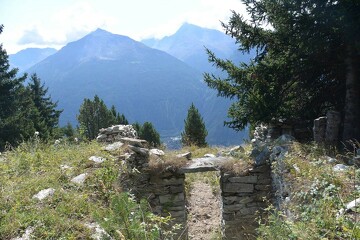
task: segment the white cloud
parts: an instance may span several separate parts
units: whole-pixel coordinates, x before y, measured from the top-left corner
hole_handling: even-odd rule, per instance
[[[105,1],[95,0],[69,0],[55,1],[39,0],[35,3],[29,4],[24,6],[21,1],[17,1],[16,8],[21,8],[23,12],[23,17],[16,18],[12,15],[8,15],[9,27],[12,23],[11,32],[7,31],[0,37],[4,37],[4,46],[12,52],[25,47],[52,47],[59,48],[69,42],[74,41],[80,38],[99,27],[114,33],[125,35],[138,40],[148,37],[155,37],[159,38],[173,34],[184,22],[195,24],[204,27],[222,30],[220,21],[227,22],[231,14],[231,9],[244,14],[244,7],[240,0],[174,0],[170,2],[165,0],[151,0],[153,1],[137,0],[128,1],[122,0],[109,0]],[[34,8],[31,11],[26,10],[30,7]],[[9,8],[6,12],[12,12]]]

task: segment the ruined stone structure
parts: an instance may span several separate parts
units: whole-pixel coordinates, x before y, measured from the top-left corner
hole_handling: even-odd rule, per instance
[[[314,140],[315,142],[320,143],[326,143],[332,145],[337,144],[338,140],[339,140],[339,136],[341,117],[340,113],[335,111],[328,111],[326,117],[320,117],[314,120],[313,134]]]
[[[172,220],[172,224],[181,224],[180,228],[177,232],[177,239],[187,239],[187,217],[185,187],[185,179],[187,173],[211,171],[220,171],[221,210],[222,212],[222,233],[225,239],[256,239],[255,231],[257,224],[256,218],[263,213],[269,201],[273,200],[272,178],[275,175],[271,173],[270,162],[283,158],[287,150],[284,146],[275,146],[271,147],[267,145],[265,137],[260,134],[262,137],[253,142],[255,155],[254,160],[259,156],[264,156],[265,161],[256,161],[253,166],[240,174],[226,171],[221,168],[222,163],[231,159],[231,152],[227,155],[216,157],[210,154],[206,157],[189,160],[187,158],[187,164],[177,169],[169,167],[158,169],[149,166],[151,157],[161,159],[163,152],[160,150],[148,149],[146,141],[142,140],[124,137],[118,137],[122,143],[127,145],[126,153],[118,158],[125,162],[128,169],[128,174],[125,178],[121,180],[125,189],[135,195],[137,199],[146,199],[149,203],[154,213],[163,216],[171,216]],[[289,136],[284,135],[276,141],[283,144],[294,139]],[[282,187],[278,184],[274,184],[275,188]],[[173,156],[180,158],[185,156]]]
[[[134,152],[127,156],[127,160],[130,168],[137,169],[129,176],[128,189],[139,199],[144,198],[148,200],[154,213],[164,216],[170,215],[173,219],[172,223],[182,225],[177,234],[180,239],[187,239],[187,231],[186,224],[187,220],[185,188],[185,181],[186,173],[202,172],[207,171],[220,171],[221,175],[220,181],[220,185],[222,208],[222,229],[223,234],[226,239],[246,239],[255,237],[255,230],[257,226],[256,219],[256,214],[261,213],[266,206],[265,198],[271,199],[271,182],[270,169],[269,165],[265,165],[252,168],[245,174],[238,175],[220,170],[219,164],[229,159],[222,157],[214,157],[194,159],[185,166],[176,170],[166,170],[159,172],[155,172],[148,169],[149,151],[139,146],[135,147],[131,145],[130,149]]]
[[[255,239],[255,230],[258,225],[255,218],[260,215],[267,206],[266,199],[270,200],[272,196],[272,192],[270,171],[270,167],[267,165],[263,165],[249,170],[248,175],[237,175],[230,173],[221,173],[221,177],[220,182],[221,182],[222,208],[222,221],[223,235],[228,239]]]

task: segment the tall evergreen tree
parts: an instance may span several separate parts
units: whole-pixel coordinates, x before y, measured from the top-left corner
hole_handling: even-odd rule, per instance
[[[32,123],[27,120],[28,116],[33,110],[31,101],[27,98],[23,84],[26,78],[26,74],[20,77],[16,77],[18,70],[16,69],[11,69],[8,60],[8,55],[0,43],[0,150],[4,149],[6,143],[9,143],[13,145],[30,136],[35,132]],[[0,34],[2,33],[3,25],[0,25]]]
[[[114,105],[112,105],[111,110],[111,112],[114,117],[114,122],[111,124],[118,125],[128,125],[129,123],[124,114],[120,114],[120,113],[116,111],[116,109]]]
[[[40,132],[40,136],[45,138],[49,138],[52,134],[54,128],[58,127],[58,123],[60,115],[62,111],[56,110],[57,102],[52,102],[51,97],[47,96],[48,89],[42,84],[40,78],[38,78],[36,74],[30,76],[30,81],[27,88],[30,96],[38,113],[34,117],[34,119],[30,119],[33,121],[35,129]]]
[[[93,101],[89,99],[85,98],[84,101],[80,107],[79,111],[79,115],[77,116],[80,126],[80,130],[82,131],[86,138],[90,139],[94,139],[98,135],[99,129],[103,128],[108,127],[115,124],[122,124],[117,120],[127,122],[125,116],[118,113],[113,105],[109,110],[102,99],[95,95]]]
[[[204,147],[207,146],[206,137],[208,133],[206,129],[205,124],[198,110],[193,103],[192,103],[188,111],[187,117],[184,121],[185,123],[185,127],[184,132],[181,133],[181,138],[182,144],[186,146],[195,145],[200,147]]]
[[[360,137],[360,40],[360,1],[356,0],[337,1],[309,0],[302,1],[292,0],[243,0],[251,20],[246,20],[240,15],[234,12],[228,23],[223,25],[227,34],[235,38],[240,45],[240,51],[248,52],[254,48],[258,51],[254,60],[248,64],[242,63],[239,67],[230,61],[219,59],[212,52],[208,51],[210,61],[228,73],[228,77],[224,79],[205,73],[205,80],[210,87],[218,90],[219,95],[238,100],[229,108],[229,115],[233,120],[227,123],[231,128],[242,129],[249,123],[270,122],[274,119],[285,119],[297,122],[302,121],[311,124],[313,119],[331,109],[341,112],[343,121],[343,140]]]
[[[139,137],[142,139],[146,140],[151,146],[156,147],[160,146],[160,136],[159,134],[153,126],[151,122],[145,122],[141,128],[140,129]]]

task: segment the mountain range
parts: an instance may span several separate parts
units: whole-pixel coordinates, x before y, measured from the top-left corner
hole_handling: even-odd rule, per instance
[[[130,122],[151,121],[164,139],[179,136],[183,128],[188,108],[193,102],[204,118],[209,134],[207,139],[210,144],[223,145],[238,144],[248,136],[246,132],[236,132],[223,126],[230,101],[216,96],[216,92],[208,88],[203,81],[202,73],[211,69],[209,63],[205,64],[204,57],[207,61],[204,46],[216,52],[221,57],[227,58],[232,56],[236,50],[236,44],[224,34],[215,30],[205,29],[189,24],[185,24],[173,35],[159,40],[155,39],[149,39],[139,42],[128,37],[111,33],[101,29],[92,32],[82,38],[67,45],[26,70],[29,74],[36,72],[48,88],[53,100],[59,101],[59,108],[64,109],[59,123],[63,125],[69,122],[76,124],[76,115],[84,98],[92,98],[96,93],[108,106],[115,105],[118,111],[125,114]],[[220,43],[215,49],[214,45],[216,42]]]
[[[11,67],[16,68],[17,68],[21,71],[22,71],[26,70],[35,65],[35,64],[40,62],[49,56],[57,52],[57,50],[53,48],[29,48],[22,50],[14,54],[9,55],[9,60]]]

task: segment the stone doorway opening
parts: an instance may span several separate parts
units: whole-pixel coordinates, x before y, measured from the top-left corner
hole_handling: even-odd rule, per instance
[[[207,171],[205,172],[185,173],[185,180],[186,207],[187,211],[187,230],[189,239],[194,240],[217,239],[221,239],[221,200],[220,177],[220,171]]]

